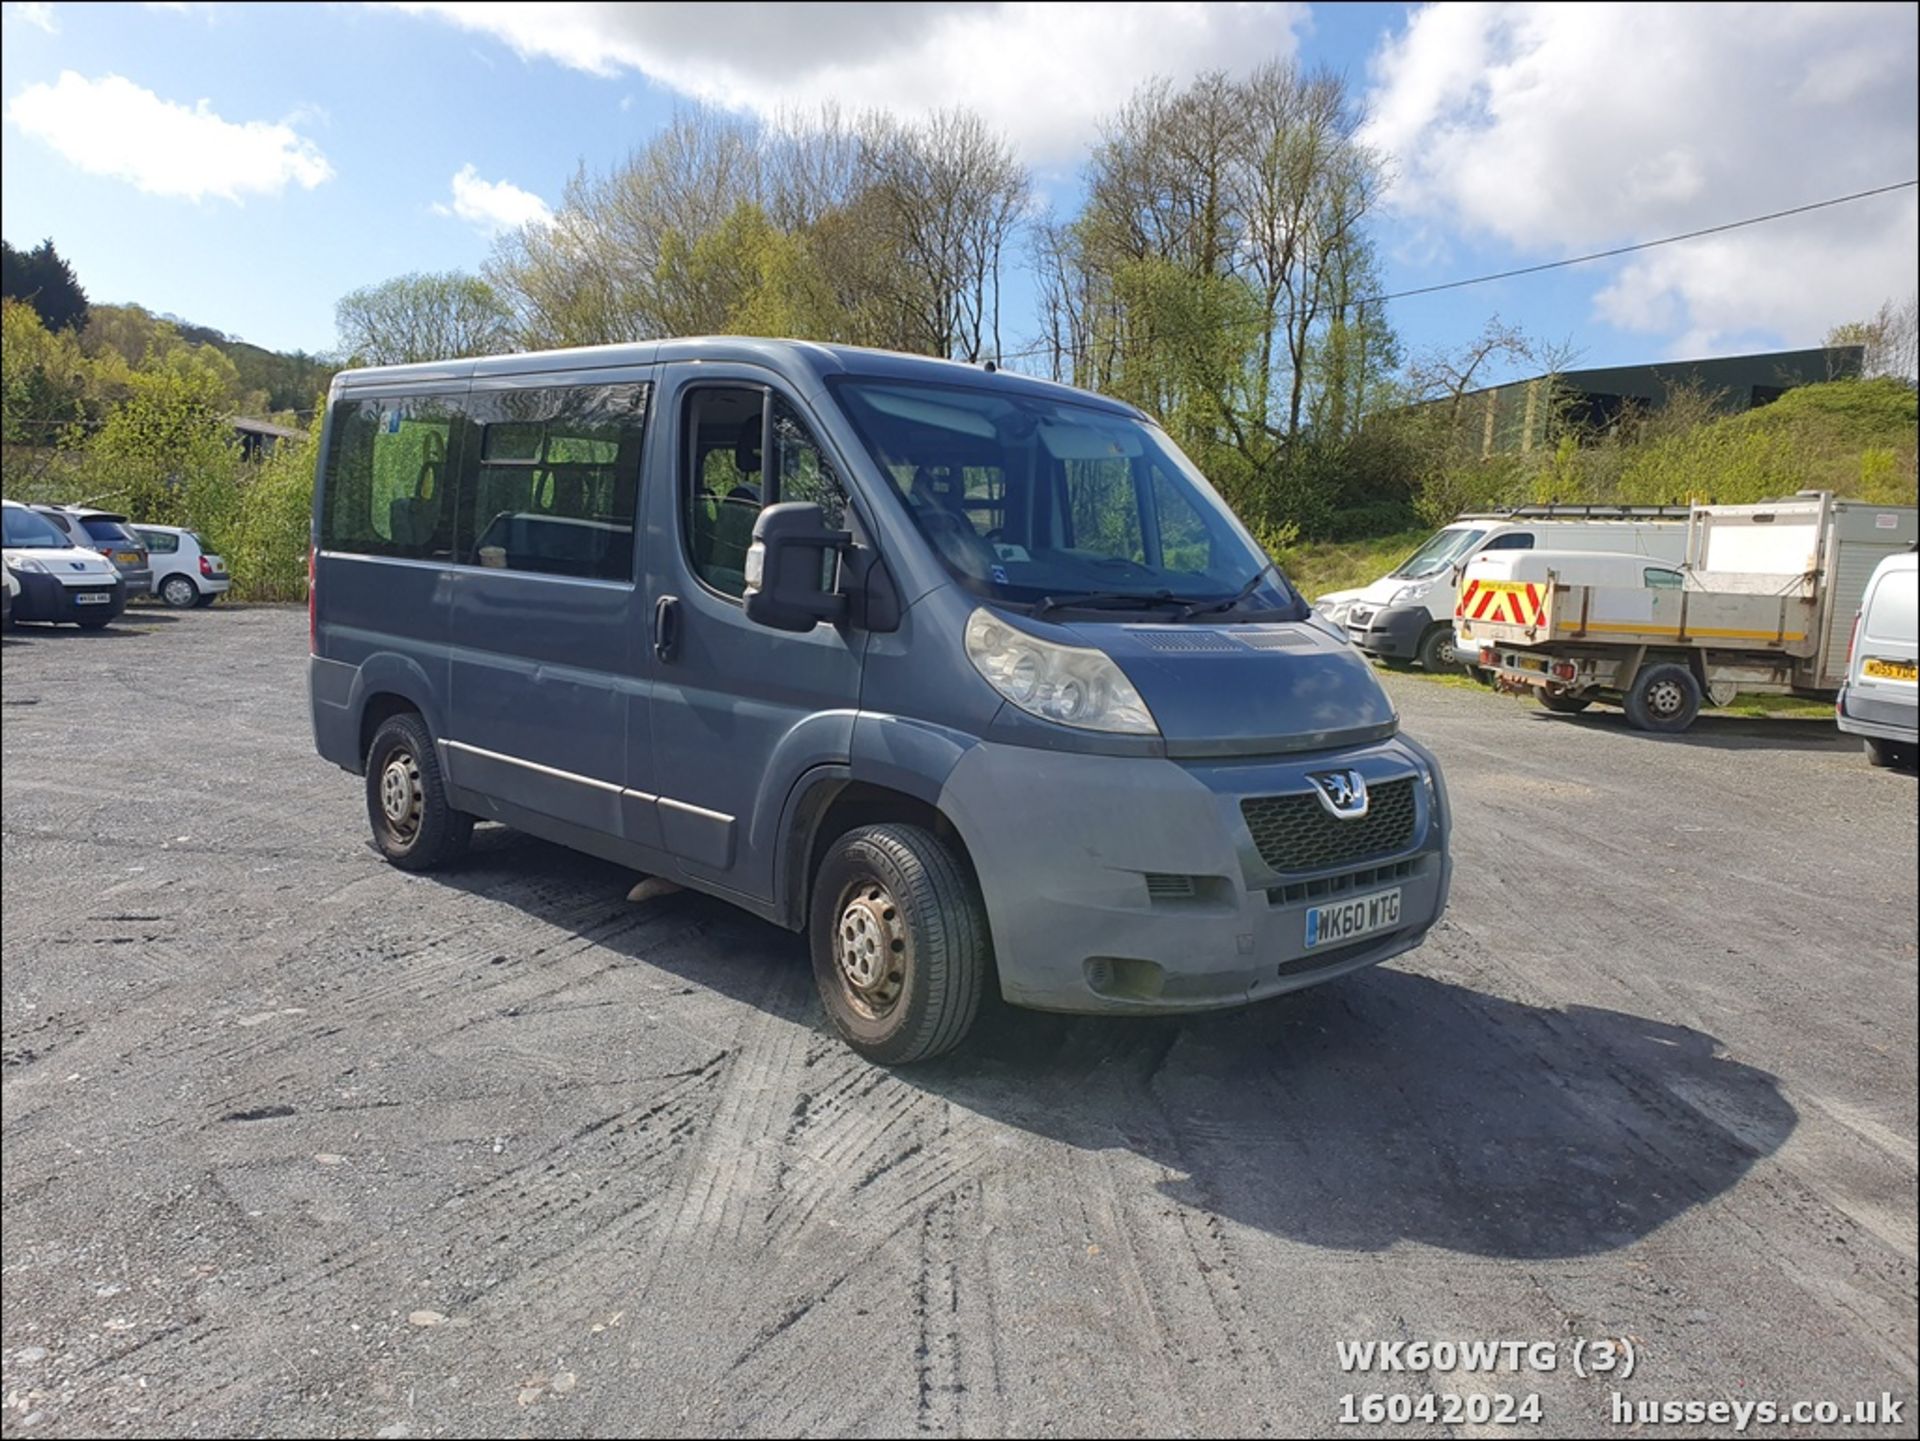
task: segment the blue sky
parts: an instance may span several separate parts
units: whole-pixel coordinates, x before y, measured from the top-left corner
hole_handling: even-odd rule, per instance
[[[419,0],[409,5],[5,5],[0,83],[4,233],[17,246],[51,235],[97,301],[134,301],[277,348],[328,349],[334,301],[347,290],[413,269],[477,268],[493,244],[487,220],[555,203],[576,164],[603,170],[656,131],[676,107],[699,99],[750,112],[766,106],[971,104],[1012,137],[1056,208],[1071,209],[1097,114],[1144,79],[1289,55],[1344,72],[1372,114],[1367,138],[1392,157],[1396,179],[1377,231],[1388,288],[1399,290],[1659,236],[1915,176],[1916,7],[1317,6],[1107,7],[1000,5],[814,7],[482,6]],[[1494,313],[1596,365],[1817,343],[1828,327],[1915,288],[1916,208],[1914,191],[1618,261],[1396,303],[1390,316],[1410,351],[1459,343]],[[466,214],[455,213],[454,179],[469,166]],[[1033,333],[1016,313],[1009,347]]]

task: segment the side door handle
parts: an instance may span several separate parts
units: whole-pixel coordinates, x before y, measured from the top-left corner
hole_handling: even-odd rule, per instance
[[[656,602],[654,613],[653,639],[654,653],[659,661],[668,662],[673,659],[678,646],[680,625],[680,603],[675,595],[662,595]]]

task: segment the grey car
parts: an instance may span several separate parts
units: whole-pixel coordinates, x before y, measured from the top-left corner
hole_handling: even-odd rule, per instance
[[[63,531],[74,545],[99,552],[115,565],[126,585],[128,600],[149,595],[152,590],[152,573],[148,550],[125,516],[114,512],[83,506],[42,505],[32,507]]]
[[[658,342],[341,373],[333,385],[315,492],[310,707],[319,754],[362,777],[374,842],[393,865],[423,871],[454,861],[478,820],[494,820],[712,895],[806,935],[827,1019],[854,1049],[883,1064],[922,1060],[958,1043],[989,990],[1015,1005],[1067,1012],[1178,1013],[1245,1005],[1349,973],[1416,947],[1443,912],[1450,879],[1447,796],[1435,758],[1406,735],[1368,663],[1308,606],[1165,432],[1132,405],[1028,377],[920,357],[783,341],[720,339]]]

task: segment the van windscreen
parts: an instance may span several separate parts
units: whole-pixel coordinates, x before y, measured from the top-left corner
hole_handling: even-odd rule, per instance
[[[1465,557],[1487,532],[1479,529],[1449,529],[1441,530],[1431,537],[1411,556],[1390,574],[1395,578],[1413,579],[1435,574]]]
[[[1248,610],[1303,619],[1308,609],[1202,476],[1157,425],[1123,412],[995,386],[946,385],[845,377],[831,383],[878,468],[900,496],[918,529],[961,584],[975,594],[1013,603],[1067,605],[1096,595],[1103,609],[1161,610],[1171,604],[1243,601]]]

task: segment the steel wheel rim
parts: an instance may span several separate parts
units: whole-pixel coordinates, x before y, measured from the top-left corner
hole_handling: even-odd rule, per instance
[[[382,812],[391,833],[401,842],[411,842],[418,833],[424,802],[424,793],[417,764],[411,752],[404,749],[392,752],[381,774],[379,795]]]
[[[1451,638],[1442,642],[1437,651],[1440,664],[1446,667],[1450,667],[1458,664],[1458,654],[1456,643]]]
[[[833,939],[834,964],[844,993],[856,1010],[875,1020],[891,1012],[903,994],[905,973],[911,961],[912,945],[904,914],[884,885],[870,878],[851,884],[842,894],[837,910]]]
[[[1647,701],[1650,709],[1664,717],[1679,714],[1685,700],[1681,688],[1676,681],[1664,680],[1649,687]]]

